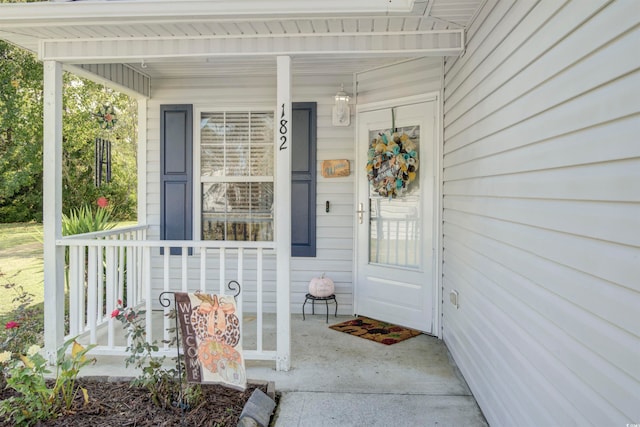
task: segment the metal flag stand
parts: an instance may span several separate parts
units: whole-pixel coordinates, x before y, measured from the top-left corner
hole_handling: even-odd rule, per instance
[[[188,406],[184,401],[185,386],[183,383],[182,364],[181,355],[180,327],[177,312],[176,300],[175,296],[176,292],[172,291],[165,291],[159,294],[159,303],[164,308],[169,308],[173,303],[173,309],[175,313],[176,348],[177,352],[178,379],[180,383],[180,388],[179,401],[173,403],[181,409],[181,425],[184,426],[185,420],[185,412]],[[236,280],[232,280],[227,283],[227,288],[231,291],[235,291],[234,299],[237,299],[241,291],[241,285]],[[173,300],[168,295],[173,295]]]

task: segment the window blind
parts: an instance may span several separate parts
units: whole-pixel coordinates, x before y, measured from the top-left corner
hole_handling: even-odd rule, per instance
[[[274,161],[273,147],[274,141],[274,121],[273,112],[204,112],[200,116],[201,138],[201,168],[202,238],[206,240],[244,240],[261,241],[273,239]]]

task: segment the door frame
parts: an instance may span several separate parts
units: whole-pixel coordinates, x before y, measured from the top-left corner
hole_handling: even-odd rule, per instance
[[[354,314],[357,314],[357,285],[360,273],[358,266],[359,252],[357,238],[358,219],[356,213],[358,203],[363,197],[358,191],[358,174],[365,170],[357,166],[366,164],[366,159],[363,159],[357,146],[360,142],[359,127],[360,113],[426,102],[434,101],[434,127],[435,183],[433,204],[434,208],[433,217],[433,258],[432,279],[434,284],[432,292],[433,309],[432,330],[434,335],[442,340],[442,326],[441,322],[442,304],[442,291],[443,287],[442,278],[443,242],[442,216],[443,204],[443,163],[442,106],[442,97],[440,92],[432,92],[423,94],[369,103],[356,105],[356,130],[355,145],[356,176],[354,182],[356,199],[354,206],[354,246],[353,269],[354,274],[353,289],[353,304]]]

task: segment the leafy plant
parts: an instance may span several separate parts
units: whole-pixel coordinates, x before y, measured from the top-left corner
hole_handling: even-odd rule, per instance
[[[4,329],[0,331],[0,350],[16,353],[31,345],[41,342],[43,326],[42,312],[36,307],[31,306],[33,299],[33,295],[25,291],[23,287],[12,282],[7,282],[2,285],[5,289],[10,290],[14,293],[11,303],[14,307],[10,319],[4,325]],[[0,271],[0,279],[5,282],[5,275]]]
[[[78,392],[82,390],[84,401],[88,403],[88,397],[86,389],[80,387],[76,387],[76,380],[81,368],[91,363],[95,363],[95,358],[87,359],[86,354],[92,348],[96,345],[84,347],[78,343],[74,338],[64,343],[66,344],[57,351],[57,361],[56,381],[53,389],[55,394],[61,398],[60,400],[63,404],[64,409],[70,410],[74,400]],[[66,357],[66,351],[70,343],[72,345],[71,358]]]
[[[125,330],[130,343],[126,350],[131,354],[125,360],[126,367],[133,365],[142,372],[131,384],[135,386],[143,386],[149,391],[152,401],[157,405],[164,408],[181,404],[185,407],[194,406],[202,399],[202,392],[199,386],[182,384],[178,375],[178,366],[179,360],[175,358],[176,366],[171,368],[163,367],[167,356],[155,356],[159,349],[156,341],[149,343],[146,338],[146,332],[144,314],[144,310],[137,311],[131,307],[123,308],[122,301],[118,299],[118,307],[111,313],[111,317],[121,321]],[[175,312],[171,312],[169,316],[175,316]],[[175,344],[175,336],[170,342]]]
[[[85,233],[108,230],[114,228],[115,224],[110,222],[110,210],[100,207],[95,211],[86,204],[78,209],[74,209],[67,215],[63,214],[62,221],[62,233],[66,236]]]
[[[123,324],[129,344],[126,350],[131,354],[125,360],[126,367],[133,365],[141,371],[140,375],[131,383],[135,386],[143,386],[149,391],[152,400],[157,406],[166,407],[171,405],[174,392],[174,385],[177,374],[176,369],[166,369],[162,367],[167,356],[154,356],[159,349],[156,341],[149,343],[146,338],[146,332],[144,316],[145,310],[136,311],[131,307],[124,309],[119,299],[118,306],[112,313],[111,317],[120,320]]]
[[[47,387],[45,375],[49,373],[46,360],[38,352],[40,347],[36,346],[28,349],[26,355],[19,355],[20,360],[11,359],[11,352],[2,352],[2,359],[9,361],[5,376],[7,385],[21,394],[5,400],[0,403],[0,414],[20,425],[30,425],[40,420],[52,418],[54,414],[54,397],[53,390]]]
[[[0,414],[17,425],[31,426],[39,421],[54,418],[70,410],[78,392],[82,392],[85,403],[89,402],[86,390],[76,386],[76,380],[81,368],[95,361],[95,359],[87,359],[86,354],[93,346],[84,347],[77,343],[74,339],[70,339],[58,350],[56,368],[56,378],[51,388],[46,379],[46,374],[50,374],[46,360],[40,353],[41,348],[37,345],[30,346],[24,354],[18,354],[14,358],[10,351],[0,352],[0,361],[4,368],[6,385],[18,392],[18,396],[13,396],[0,402]],[[73,344],[71,356],[66,355],[68,347]]]

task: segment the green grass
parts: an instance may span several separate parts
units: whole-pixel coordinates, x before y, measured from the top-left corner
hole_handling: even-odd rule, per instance
[[[42,305],[44,299],[43,268],[43,231],[42,224],[32,223],[14,223],[12,224],[0,224],[0,271],[3,275],[0,279],[0,321],[5,321],[7,316],[15,308],[11,301],[16,295],[15,290],[7,289],[2,285],[13,283],[24,288],[24,290],[34,296],[33,305]],[[121,222],[116,224],[116,227],[133,226],[136,222]]]
[[[25,291],[34,295],[34,304],[42,304],[44,296],[43,275],[43,259],[42,224],[30,223],[18,223],[16,224],[0,224],[0,271],[3,275],[0,279],[0,284],[13,283],[23,287]],[[0,285],[0,318],[4,318],[15,308],[11,300],[16,296],[15,292]]]

